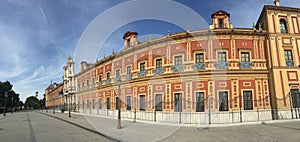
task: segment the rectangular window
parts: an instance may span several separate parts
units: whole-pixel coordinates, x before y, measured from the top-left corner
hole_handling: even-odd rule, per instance
[[[92,108],[95,109],[95,99],[92,99]]]
[[[145,95],[140,95],[140,109],[141,111],[145,111]]]
[[[106,77],[107,80],[110,79],[110,72],[107,72]]]
[[[195,62],[198,63],[204,63],[204,54],[203,53],[199,53],[195,55]]]
[[[102,99],[100,97],[98,101],[99,105],[99,109],[102,109]]]
[[[127,66],[127,74],[131,74],[131,66]]]
[[[284,50],[285,58],[286,61],[293,61],[292,52],[291,50]]]
[[[120,77],[120,69],[117,69],[116,72],[116,76],[117,78]]]
[[[218,62],[227,62],[226,56],[226,52],[218,52]]]
[[[174,96],[174,111],[177,112],[182,112],[182,93],[175,93]]]
[[[92,78],[92,85],[94,89],[95,86],[95,78]]]
[[[84,80],[82,83],[82,87],[84,90]]]
[[[219,111],[228,111],[228,92],[226,91],[222,92],[219,92]]]
[[[78,105],[77,103],[78,106],[78,109],[80,109],[80,101],[78,101]]]
[[[87,108],[90,108],[90,103],[88,99],[87,102]]]
[[[97,81],[102,82],[102,77],[103,76],[99,75],[99,80]]]
[[[250,62],[250,56],[249,52],[241,52],[241,62]]]
[[[155,111],[162,111],[162,94],[156,94],[155,99]]]
[[[106,103],[106,108],[109,109],[110,109],[110,98],[107,98]]]
[[[85,106],[84,100],[82,100],[82,109],[84,109],[84,104]]]
[[[126,101],[126,108],[127,110],[131,110],[131,96],[127,96]]]
[[[292,56],[292,51],[290,50],[284,50],[285,58],[286,62],[286,66],[289,67],[294,67],[293,56],[292,58],[293,54]]]
[[[162,68],[162,59],[157,59],[156,62],[156,68]]]
[[[299,108],[300,106],[300,97],[299,90],[297,89],[291,89],[290,91],[292,98],[293,108]]]
[[[116,97],[116,104],[115,102],[116,106],[115,107],[117,111],[119,108],[119,97]]]
[[[219,28],[223,28],[223,19],[218,19]]]
[[[87,88],[89,88],[89,80],[87,80]]]
[[[196,112],[204,112],[204,92],[196,92]]]
[[[127,42],[127,47],[128,47],[132,46],[130,44],[130,39],[128,39]]]
[[[143,63],[140,63],[140,72],[145,71],[145,62],[141,62]]]
[[[253,110],[253,104],[252,95],[252,91],[243,91],[244,105],[244,110]]]
[[[181,55],[179,56],[175,56],[175,60],[174,64],[177,65],[182,65],[182,56]]]

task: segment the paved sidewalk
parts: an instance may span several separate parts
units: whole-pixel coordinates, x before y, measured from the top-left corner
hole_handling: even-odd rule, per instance
[[[117,119],[112,118],[108,118],[95,115],[72,114],[72,118],[69,118],[67,113],[56,113],[53,116],[52,112],[48,112],[47,114],[82,126],[92,130],[95,130],[106,136],[111,137],[120,141],[140,142],[157,141],[165,141],[169,142],[178,141],[231,141],[278,141],[298,141],[300,138],[299,131],[300,133],[300,123],[299,119],[295,120],[289,120],[261,122],[243,123],[230,124],[222,125],[211,125],[202,127],[186,127],[183,125],[161,125],[161,123],[154,123],[150,122],[144,123],[140,121],[134,123],[131,121],[122,120],[123,129],[117,129]]]
[[[163,139],[171,135],[177,131],[180,127],[178,126],[171,126],[157,125],[138,122],[133,123],[133,122],[122,120],[122,129],[117,129],[117,119],[101,117],[92,115],[72,114],[71,118],[68,117],[68,114],[64,113],[57,113],[53,114],[52,112],[47,112],[49,113],[42,112],[45,114],[72,122],[73,123],[77,124],[92,130],[96,130],[106,136],[111,137],[120,141],[141,142],[158,141]]]

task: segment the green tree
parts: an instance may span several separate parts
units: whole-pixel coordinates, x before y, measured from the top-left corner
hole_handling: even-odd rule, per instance
[[[20,101],[19,94],[16,93],[12,90],[13,86],[9,81],[3,82],[0,81],[0,107],[4,107],[5,101],[6,99],[6,108],[9,109],[14,108],[12,107],[16,108],[19,107],[18,102]],[[5,93],[7,92],[7,97],[5,97]]]
[[[27,98],[25,102],[25,104],[26,108],[30,109],[31,108],[36,109],[40,108],[40,103],[39,99],[35,96],[31,96]]]

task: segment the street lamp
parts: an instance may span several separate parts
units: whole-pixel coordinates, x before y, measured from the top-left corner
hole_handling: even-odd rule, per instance
[[[5,93],[5,98],[4,111],[3,116],[6,116],[6,103],[8,95],[6,91]]]
[[[117,129],[121,129],[122,128],[121,123],[121,97],[120,99],[121,95],[120,87],[121,81],[120,76],[117,80],[118,86],[118,97],[119,95],[118,104],[118,122]]]

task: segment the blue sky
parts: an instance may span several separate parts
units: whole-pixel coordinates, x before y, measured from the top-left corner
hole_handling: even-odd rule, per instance
[[[95,19],[108,10],[127,1],[121,0],[25,0],[0,0],[0,7],[0,80],[3,81],[9,80],[14,86],[14,90],[19,93],[23,102],[29,96],[34,95],[37,90],[39,93],[39,98],[42,98],[45,88],[49,85],[50,81],[62,83],[63,67],[66,60],[69,55],[74,56],[74,53],[80,39],[85,30]],[[179,0],[175,1],[198,13],[208,24],[211,24],[210,14],[220,9],[227,11],[231,14],[231,23],[236,27],[241,27],[250,28],[257,19],[262,9],[263,5],[273,5],[273,0]],[[187,29],[180,28],[173,23],[164,22],[159,20],[138,20],[124,25],[114,31],[99,49],[98,59],[103,58],[103,55],[110,55],[112,51],[119,51],[123,46],[122,36],[127,31],[137,31],[139,34],[139,40],[143,41],[148,39],[150,32],[154,37],[167,35],[168,28],[173,34]],[[281,5],[284,6],[300,7],[299,0],[282,0]],[[119,19],[125,19],[128,17],[119,17],[115,14],[114,18]],[[108,19],[113,23],[115,19]],[[170,8],[166,7],[166,13]],[[139,14],[140,10],[135,12]],[[186,23],[186,26],[192,23]],[[194,29],[198,27],[190,27]]]

